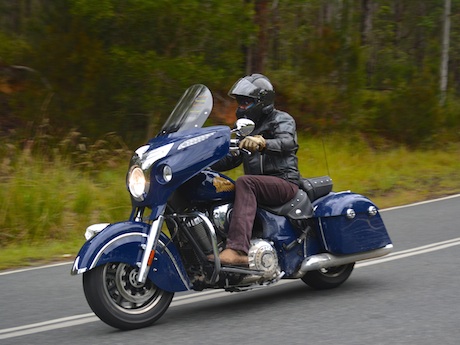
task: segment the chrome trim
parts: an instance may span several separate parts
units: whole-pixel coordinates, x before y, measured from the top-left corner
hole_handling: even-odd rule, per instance
[[[223,272],[229,272],[243,274],[256,275],[260,278],[262,278],[265,272],[264,271],[256,270],[244,267],[230,266],[232,267],[226,266],[225,266],[221,268],[222,273]]]
[[[216,132],[213,132],[205,134],[186,140],[179,145],[177,149],[177,150],[181,150],[191,146],[195,145],[208,139],[213,136]]]
[[[359,261],[383,256],[389,254],[393,248],[393,244],[389,244],[384,247],[375,250],[347,255],[336,255],[329,253],[324,253],[313,255],[307,258],[303,261],[299,270],[294,277],[302,277],[306,272],[311,271],[353,263]]]
[[[162,226],[163,224],[164,218],[161,214],[152,224],[152,225],[147,236],[147,241],[145,249],[142,255],[141,264],[139,268],[139,273],[137,278],[137,282],[143,284],[145,283],[148,274],[149,268],[148,262],[151,251],[156,249],[156,247],[161,231]]]
[[[212,211],[212,217],[217,229],[223,232],[225,231],[225,224],[229,221],[228,219],[229,211],[230,207],[229,204],[225,204],[215,207]]]
[[[346,213],[346,217],[349,219],[354,219],[356,216],[356,211],[355,213],[354,209],[350,208],[348,209],[347,209]]]
[[[378,212],[377,208],[374,206],[369,206],[368,211],[369,216],[371,216],[371,217],[376,215]]]
[[[318,221],[320,229],[320,231],[323,243],[326,250],[329,251],[329,247],[325,237],[322,222],[322,218],[320,217],[318,217]]]
[[[89,268],[89,270],[93,269],[96,265],[105,250],[115,242],[119,240],[120,239],[133,236],[138,236],[147,237],[147,235],[143,233],[137,232],[135,233],[128,233],[118,236],[114,238],[101,248],[102,249],[98,252]]]
[[[155,162],[167,156],[174,144],[175,143],[171,143],[154,149],[146,153],[145,159],[142,154],[142,156],[141,169],[145,171],[151,167]]]
[[[80,259],[80,256],[77,256],[74,261],[71,271],[71,275],[75,275],[83,273],[87,271],[87,269],[86,267],[81,269],[78,268]]]

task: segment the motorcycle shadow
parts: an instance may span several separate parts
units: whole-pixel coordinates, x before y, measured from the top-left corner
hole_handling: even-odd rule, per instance
[[[364,279],[355,279],[357,280],[347,282],[338,288],[325,290],[316,290],[309,287],[299,280],[287,281],[283,284],[263,288],[244,292],[222,292],[218,298],[212,298],[178,306],[171,306],[164,316],[161,324],[178,323],[186,322],[190,323],[191,319],[197,320],[202,319],[215,320],[221,318],[225,314],[224,318],[234,315],[247,314],[252,318],[254,314],[275,312],[279,309],[285,309],[290,308],[294,309],[305,308],[309,308],[309,305],[317,305],[336,297],[345,298],[349,296],[357,295],[361,296],[375,290],[376,285],[381,284],[377,281],[367,281]]]

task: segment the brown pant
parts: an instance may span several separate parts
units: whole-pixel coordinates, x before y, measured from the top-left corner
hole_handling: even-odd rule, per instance
[[[229,229],[226,247],[247,253],[250,247],[250,242],[252,230],[258,203],[270,206],[282,205],[294,197],[298,190],[298,186],[293,183],[277,177],[262,175],[245,175],[240,177],[236,180],[234,205]]]

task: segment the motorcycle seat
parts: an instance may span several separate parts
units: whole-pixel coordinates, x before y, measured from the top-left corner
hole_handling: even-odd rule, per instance
[[[294,220],[298,220],[311,218],[313,215],[313,208],[310,200],[306,192],[300,188],[295,196],[295,197],[288,202],[282,205],[278,206],[258,205],[259,207],[272,213],[277,215],[284,216]]]
[[[332,191],[333,185],[332,179],[328,176],[320,176],[322,177],[306,178],[301,178],[300,183],[300,188],[304,190],[307,194],[311,202],[312,202],[328,194]]]

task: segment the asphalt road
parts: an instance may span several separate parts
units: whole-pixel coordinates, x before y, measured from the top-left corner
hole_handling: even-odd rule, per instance
[[[460,344],[460,305],[459,300],[460,274],[457,268],[460,261],[460,194],[449,198],[381,211],[395,246],[394,254],[358,264],[349,280],[337,289],[326,291],[313,291],[299,280],[281,282],[272,287],[241,293],[229,293],[211,290],[201,293],[177,294],[170,308],[156,324],[148,328],[127,332],[121,332],[106,325],[94,316],[87,305],[83,294],[80,276],[70,276],[70,263],[20,271],[0,272],[0,344],[112,344],[281,344],[431,344]]]

